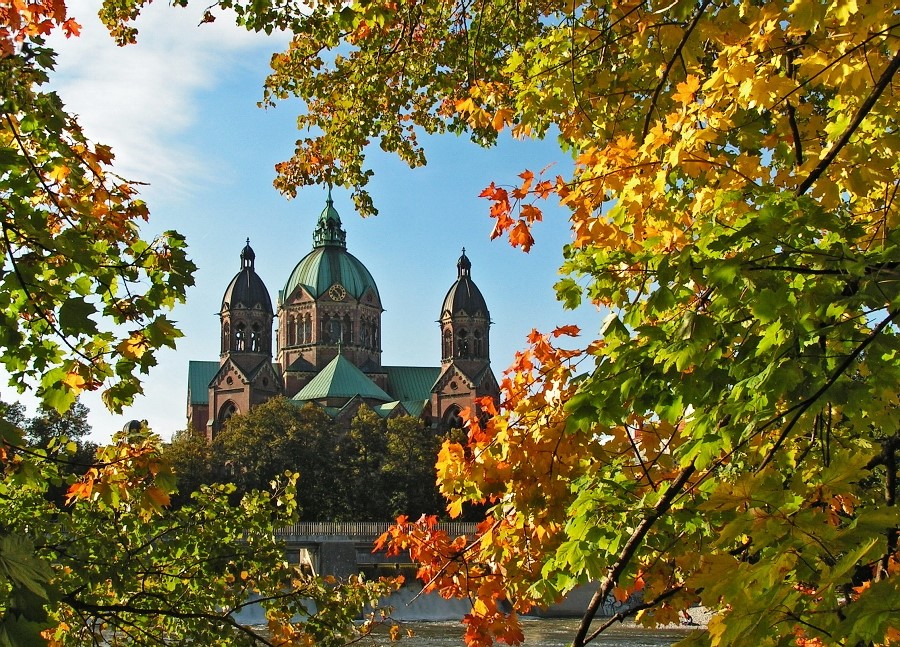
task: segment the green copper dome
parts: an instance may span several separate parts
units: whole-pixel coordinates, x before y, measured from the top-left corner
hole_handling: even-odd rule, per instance
[[[316,300],[332,286],[339,283],[354,299],[360,299],[369,288],[373,291],[380,307],[380,298],[375,281],[363,263],[346,250],[346,234],[342,227],[339,215],[334,208],[330,190],[326,205],[319,218],[313,235],[314,247],[312,251],[299,261],[291,273],[280,295],[281,302],[289,297],[296,288],[302,285]]]

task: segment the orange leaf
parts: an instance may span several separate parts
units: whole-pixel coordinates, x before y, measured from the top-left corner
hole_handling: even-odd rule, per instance
[[[526,253],[530,251],[531,246],[534,244],[534,240],[525,221],[519,220],[509,233],[509,237],[510,243],[513,247],[517,247],[521,246]]]
[[[559,327],[553,330],[552,335],[555,337],[559,337],[564,335],[569,336],[578,336],[580,333],[580,328],[576,325],[568,325]]]
[[[69,19],[62,23],[62,28],[67,38],[80,36],[81,25],[73,19]]]
[[[157,486],[154,486],[147,489],[146,496],[154,510],[161,512],[163,508],[170,504],[170,497],[163,489]]]

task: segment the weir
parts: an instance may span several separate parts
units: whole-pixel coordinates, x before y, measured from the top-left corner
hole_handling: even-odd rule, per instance
[[[395,618],[405,620],[457,620],[470,610],[468,601],[443,599],[437,594],[420,595],[420,586],[414,582],[415,565],[407,552],[390,558],[382,552],[372,553],[374,541],[391,526],[393,522],[300,522],[277,530],[277,537],[285,543],[289,560],[299,564],[311,573],[317,575],[332,575],[341,579],[363,571],[369,578],[402,572],[410,583],[386,600],[384,604],[395,607]],[[597,587],[586,584],[572,591],[562,600],[546,609],[535,609],[529,614],[544,617],[580,617]],[[447,522],[438,524],[437,528],[446,532],[452,537],[461,536],[474,537],[477,524],[466,522]],[[600,616],[610,616],[634,604],[634,599],[621,604],[611,597],[604,604]]]
[[[407,553],[389,558],[384,552],[372,553],[374,541],[391,527],[394,522],[299,522],[278,530],[276,536],[285,543],[289,560],[298,563],[315,575],[332,575],[341,579],[361,571],[369,575],[395,573],[405,567],[413,567],[413,562]],[[438,529],[445,531],[452,537],[463,535],[474,537],[476,524],[467,522],[447,522],[438,524]]]

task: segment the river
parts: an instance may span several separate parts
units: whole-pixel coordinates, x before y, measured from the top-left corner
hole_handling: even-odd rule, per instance
[[[686,636],[690,628],[658,630],[649,630],[629,625],[612,626],[599,638],[590,644],[599,647],[667,647],[674,644]],[[463,629],[458,621],[424,622],[423,621],[403,622],[403,629],[411,629],[415,635],[408,639],[404,638],[398,645],[410,647],[459,647],[463,645],[462,637]],[[568,647],[576,631],[579,620],[575,619],[525,618],[522,622],[526,638],[525,645],[529,647]]]

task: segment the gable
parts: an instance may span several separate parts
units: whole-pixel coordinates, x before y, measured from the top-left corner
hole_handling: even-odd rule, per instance
[[[331,398],[350,398],[357,396],[383,402],[395,400],[379,387],[357,367],[342,355],[338,355],[326,366],[291,399],[300,401],[311,400],[319,400]]]
[[[444,371],[440,376],[434,385],[433,392],[449,394],[473,391],[476,387],[476,383],[455,365],[451,364]]]

